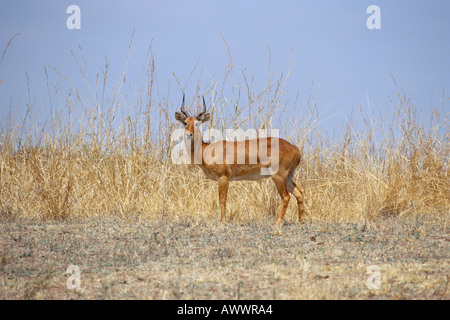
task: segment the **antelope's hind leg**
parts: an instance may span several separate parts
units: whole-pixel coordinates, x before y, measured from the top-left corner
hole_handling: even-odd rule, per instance
[[[278,175],[274,175],[272,178],[281,197],[282,201],[280,206],[278,218],[277,218],[276,222],[280,224],[283,222],[287,207],[290,199],[290,195],[287,188],[286,183],[286,179]]]
[[[300,187],[293,181],[292,176],[290,174],[287,180],[287,187],[289,191],[289,192],[293,194],[297,201],[298,208],[299,224],[300,222],[301,224],[304,219],[304,193],[301,187]]]

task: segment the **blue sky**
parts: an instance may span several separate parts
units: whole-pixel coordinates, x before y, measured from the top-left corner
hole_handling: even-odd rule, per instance
[[[189,79],[189,74],[198,62],[198,72],[220,80],[228,63],[227,52],[221,34],[230,48],[235,71],[239,76],[244,68],[247,75],[254,75],[256,86],[263,86],[266,78],[269,45],[271,57],[271,70],[275,79],[289,68],[289,61],[292,51],[292,69],[286,87],[286,98],[292,100],[298,95],[301,104],[320,85],[317,101],[320,111],[331,115],[329,120],[337,124],[361,107],[373,113],[380,107],[385,107],[391,96],[395,98],[397,90],[390,76],[392,74],[401,88],[414,94],[414,103],[423,110],[424,118],[439,107],[448,113],[448,102],[442,101],[450,89],[450,0],[424,1],[337,0],[305,1],[180,1],[146,1],[140,0],[116,1],[17,0],[0,2],[0,52],[14,34],[21,33],[9,48],[0,67],[0,115],[3,120],[10,110],[19,116],[24,114],[28,98],[27,73],[29,78],[31,99],[36,106],[49,104],[44,66],[51,65],[67,76],[78,86],[83,86],[81,76],[71,52],[83,48],[89,80],[95,83],[95,75],[104,65],[106,55],[111,66],[111,88],[122,71],[133,31],[134,41],[127,71],[127,81],[131,88],[138,88],[148,48],[151,42],[155,59],[159,86],[164,93],[171,86],[171,99],[178,101],[179,90],[172,73],[175,73],[189,95],[194,95],[196,79]],[[81,10],[81,30],[69,30],[66,26],[67,6],[77,4]],[[367,7],[374,4],[381,8],[381,30],[370,30],[366,27]],[[62,81],[53,74],[51,81]]]

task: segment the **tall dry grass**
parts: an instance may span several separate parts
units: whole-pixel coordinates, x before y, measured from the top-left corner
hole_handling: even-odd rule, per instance
[[[286,101],[284,88],[290,72],[275,79],[269,67],[264,87],[257,88],[252,77],[243,72],[236,72],[230,59],[222,79],[200,80],[189,88],[196,88],[194,94],[173,75],[180,89],[175,93],[163,93],[157,80],[156,63],[150,48],[132,103],[123,98],[126,67],[114,85],[109,85],[109,64],[108,59],[93,82],[88,79],[83,51],[72,52],[83,82],[82,88],[74,85],[72,79],[51,66],[45,68],[49,100],[46,121],[39,122],[36,114],[45,112],[28,98],[26,115],[21,119],[9,118],[3,120],[0,135],[0,215],[5,216],[21,216],[48,219],[110,215],[154,217],[178,217],[189,216],[195,219],[220,221],[216,183],[207,179],[199,169],[193,166],[172,164],[170,154],[175,142],[171,140],[171,133],[179,126],[174,119],[174,112],[178,108],[182,90],[187,90],[193,110],[200,105],[201,96],[206,95],[212,118],[210,126],[222,130],[226,128],[280,128],[280,135],[300,147],[303,153],[301,168],[296,174],[296,179],[305,189],[307,218],[327,221],[370,220],[386,215],[448,214],[450,195],[448,175],[449,144],[448,114],[441,114],[445,107],[435,109],[429,124],[422,120],[411,96],[398,89],[398,96],[388,102],[393,112],[389,116],[381,110],[378,119],[361,111],[361,123],[346,123],[338,133],[331,137],[323,127],[323,116],[312,92],[305,101]],[[280,199],[270,178],[259,182],[235,182],[231,184],[227,209],[228,219],[238,222],[271,220],[277,209]],[[286,217],[287,221],[296,221],[296,202],[291,200]],[[130,58],[130,46],[125,67]]]

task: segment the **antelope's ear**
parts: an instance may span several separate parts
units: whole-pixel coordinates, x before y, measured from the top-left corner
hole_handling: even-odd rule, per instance
[[[186,118],[186,117],[183,113],[179,112],[175,112],[175,119],[183,123],[185,122]]]
[[[198,116],[197,120],[202,121],[200,122],[205,122],[210,120],[210,113],[205,113],[201,114],[200,116]]]

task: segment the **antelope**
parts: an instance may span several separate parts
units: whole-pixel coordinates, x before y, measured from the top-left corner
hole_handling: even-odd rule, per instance
[[[175,119],[184,125],[184,142],[187,153],[190,154],[190,162],[199,166],[207,177],[218,182],[219,199],[221,210],[221,222],[225,223],[227,194],[230,181],[243,180],[258,180],[271,177],[282,199],[276,223],[281,225],[292,193],[297,200],[299,223],[303,222],[304,214],[304,199],[303,190],[293,180],[294,173],[300,164],[301,156],[299,148],[283,139],[273,137],[259,138],[242,141],[228,141],[204,142],[201,132],[197,127],[202,123],[210,120],[210,115],[207,111],[205,101],[203,96],[203,110],[193,116],[189,116],[185,108],[185,98],[184,93],[180,112],[175,112]],[[268,162],[264,154],[271,156],[274,145],[278,150],[278,163]],[[198,155],[202,155],[200,161],[194,161]],[[275,165],[277,170],[268,170]],[[241,161],[237,160],[239,156]]]

